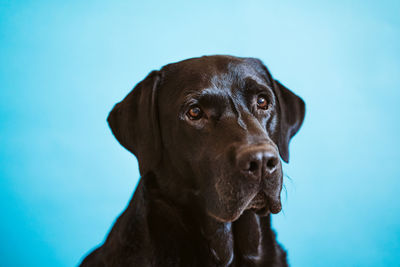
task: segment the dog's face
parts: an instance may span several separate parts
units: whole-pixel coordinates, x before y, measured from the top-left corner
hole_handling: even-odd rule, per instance
[[[163,184],[173,184],[167,188],[177,191],[175,195],[191,192],[207,214],[223,222],[234,221],[247,209],[251,209],[259,214],[278,213],[281,209],[280,194],[282,187],[282,170],[280,157],[288,162],[288,146],[290,139],[299,129],[303,120],[305,107],[302,100],[272,78],[267,69],[259,60],[247,58],[238,58],[226,56],[212,56],[192,59],[164,66],[159,72],[153,72],[144,80],[120,103],[114,108],[109,117],[110,126],[120,143],[137,156],[142,175],[150,171],[160,174],[169,173],[169,181]]]

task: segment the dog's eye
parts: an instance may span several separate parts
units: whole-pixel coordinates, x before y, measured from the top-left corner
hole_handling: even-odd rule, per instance
[[[268,103],[265,97],[263,96],[258,96],[257,101],[257,107],[261,109],[267,109],[268,105]]]
[[[203,112],[199,107],[195,106],[193,107],[191,107],[187,113],[187,115],[189,118],[189,119],[193,120],[197,120],[201,118],[203,116]]]

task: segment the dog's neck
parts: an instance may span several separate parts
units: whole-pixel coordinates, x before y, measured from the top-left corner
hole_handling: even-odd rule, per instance
[[[203,217],[200,223],[200,233],[201,235],[207,243],[209,248],[209,251],[215,262],[220,266],[228,266],[232,263],[234,256],[234,239],[233,232],[232,223],[229,222],[225,223],[218,222],[213,218],[207,217]]]
[[[204,253],[218,266],[258,266],[272,260],[278,256],[277,245],[270,223],[270,215],[261,217],[249,210],[245,211],[235,222],[221,222],[212,217],[201,212],[199,208],[193,205],[194,202],[188,201],[192,205],[188,206],[173,202],[162,194],[150,179],[154,179],[156,177],[146,177],[147,181],[136,190],[146,190],[146,198],[151,201],[149,209],[151,213],[148,218],[148,225],[152,225],[151,220],[162,221],[169,236],[176,234],[177,236],[176,240],[193,240],[188,242],[192,245],[198,242],[205,243],[209,251]],[[160,235],[165,235],[165,233],[160,233]]]
[[[205,221],[202,226],[202,235],[208,242],[211,253],[218,265],[219,266],[229,266],[233,260],[238,261],[255,264],[263,260],[264,252],[264,234],[265,230],[269,231],[271,229],[262,229],[262,221],[269,222],[270,218],[269,217],[261,217],[250,211],[245,211],[236,221],[232,222],[223,223],[215,221],[215,219],[209,217],[203,220]]]

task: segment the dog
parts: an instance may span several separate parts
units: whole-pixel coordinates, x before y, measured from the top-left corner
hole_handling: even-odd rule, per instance
[[[80,266],[288,266],[286,252],[276,240],[275,232],[271,229],[271,215],[281,212],[280,196],[283,180],[281,159],[287,163],[289,159],[289,141],[299,131],[305,115],[305,104],[303,100],[273,78],[264,64],[259,59],[217,55],[189,59],[164,66],[158,71],[153,71],[143,80],[119,103],[114,106],[107,119],[112,132],[121,145],[137,157],[141,178],[129,205],[116,221],[104,243],[84,259]]]

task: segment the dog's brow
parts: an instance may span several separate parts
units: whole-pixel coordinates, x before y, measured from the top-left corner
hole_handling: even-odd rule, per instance
[[[193,100],[199,101],[202,100],[210,100],[214,98],[219,98],[224,97],[226,96],[226,92],[214,89],[215,88],[207,88],[200,91],[193,91],[188,93],[185,97],[185,102],[190,102]]]
[[[256,91],[263,90],[267,90],[272,91],[272,90],[269,85],[262,81],[258,79],[255,79],[255,77],[247,77],[243,80],[245,80],[246,87],[242,89],[246,89],[245,90],[253,89]]]

